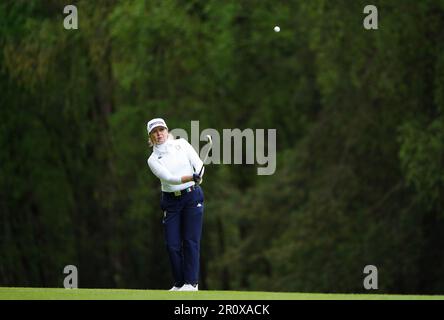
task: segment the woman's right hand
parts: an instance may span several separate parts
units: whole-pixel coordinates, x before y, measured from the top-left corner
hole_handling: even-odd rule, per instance
[[[181,178],[181,182],[184,183],[193,181],[198,184],[202,181],[202,177],[195,173],[191,176],[182,176]]]

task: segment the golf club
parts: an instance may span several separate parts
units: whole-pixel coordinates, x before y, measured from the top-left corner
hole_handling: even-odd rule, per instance
[[[203,160],[203,164],[202,167],[199,172],[199,176],[200,176],[204,167],[205,163],[205,162],[207,159],[210,151],[212,147],[212,139],[210,135],[208,135],[206,136],[208,143],[209,147]]]

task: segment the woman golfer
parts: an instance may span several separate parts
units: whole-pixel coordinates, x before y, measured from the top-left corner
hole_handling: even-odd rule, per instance
[[[148,164],[154,175],[161,180],[161,205],[164,215],[163,220],[165,239],[174,278],[174,285],[169,291],[198,291],[200,241],[202,229],[204,201],[203,192],[199,185],[202,180],[203,170],[200,176],[197,172],[202,168],[203,163],[194,149],[185,139],[176,139],[168,132],[168,128],[164,120],[160,118],[154,118],[147,123],[147,129],[149,136],[149,144],[153,146],[153,151],[148,160]]]

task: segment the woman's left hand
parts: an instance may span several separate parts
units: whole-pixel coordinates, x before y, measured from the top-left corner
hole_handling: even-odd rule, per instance
[[[193,176],[193,180],[195,183],[200,184],[200,183],[202,179],[202,177],[198,174],[194,173]]]

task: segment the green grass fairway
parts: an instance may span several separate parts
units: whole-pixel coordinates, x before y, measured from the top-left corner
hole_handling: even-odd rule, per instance
[[[61,288],[14,288],[0,287],[0,300],[444,300],[444,295],[396,295],[374,294],[325,294],[274,292],[223,291],[208,291],[202,290],[198,292],[170,292],[166,290],[136,290],[114,289],[79,289],[69,290]]]

